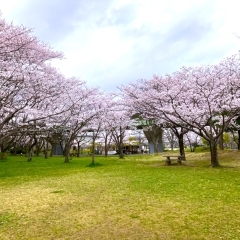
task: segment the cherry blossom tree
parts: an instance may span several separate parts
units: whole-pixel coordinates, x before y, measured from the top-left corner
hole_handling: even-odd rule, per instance
[[[85,132],[79,132],[77,136],[74,141],[75,144],[74,145],[76,144],[77,146],[77,150],[76,148],[77,152],[77,157],[80,157],[80,152],[81,146],[84,142],[87,135],[87,133]]]
[[[178,140],[180,151],[180,155],[184,157],[185,153],[184,150],[183,137],[187,130],[173,122],[171,122],[165,117],[163,113],[159,112],[155,112],[153,109],[154,103],[155,105],[153,98],[151,98],[151,89],[161,89],[155,82],[154,84],[150,81],[142,79],[136,83],[132,83],[127,86],[120,88],[122,92],[125,105],[128,106],[128,111],[136,117],[143,127],[143,130],[149,142],[152,142],[154,146],[154,152],[158,154],[158,145],[162,138],[163,133],[163,129],[168,129],[170,128],[177,138]]]
[[[126,130],[130,128],[133,122],[130,115],[129,115],[125,105],[120,98],[116,98],[112,100],[112,104],[111,108],[109,108],[108,118],[109,128],[110,128],[112,133],[113,139],[117,147],[119,156],[121,159],[124,158],[123,149],[124,145],[123,141],[125,136],[126,136]]]
[[[240,114],[240,89],[239,84],[240,66],[239,62],[240,58],[239,54],[237,54],[225,59],[216,65],[199,67],[183,68],[179,71],[164,77],[155,76],[150,80],[144,80],[126,87],[123,89],[126,96],[131,96],[132,106],[141,106],[143,115],[145,114],[147,118],[162,119],[171,124],[173,124],[193,132],[202,137],[209,142],[211,154],[211,166],[215,167],[219,166],[217,150],[217,144],[222,133],[227,129],[229,125]],[[134,97],[132,89],[135,89]]]
[[[0,19],[0,86],[0,128],[1,138],[0,140],[11,135],[16,127],[19,127],[19,123],[31,116],[32,121],[38,114],[37,119],[41,115],[41,118],[46,117],[47,114],[42,115],[43,111],[38,112],[40,104],[46,110],[54,98],[52,86],[59,80],[59,74],[49,65],[49,61],[56,58],[62,58],[62,53],[52,51],[50,47],[40,41],[35,37],[31,35],[32,31],[24,27],[14,26],[11,24],[7,24],[4,19]],[[9,123],[12,119],[16,123],[14,124]],[[58,92],[55,90],[55,97]]]
[[[90,88],[86,86],[86,83],[75,78],[71,78],[73,79],[69,79],[68,88],[65,87],[65,96],[64,105],[67,110],[61,114],[52,117],[50,121],[55,127],[62,135],[64,140],[64,146],[65,162],[69,162],[69,158],[70,150],[72,144],[77,137],[83,130],[86,131],[91,126],[91,122],[100,114],[102,106],[101,97],[101,92],[96,88]]]
[[[104,103],[105,103],[103,111],[102,110],[101,115],[97,120],[99,124],[100,122],[101,128],[101,129],[99,133],[100,138],[102,138],[104,143],[104,152],[106,158],[108,155],[109,148],[110,148],[113,141],[113,133],[116,128],[115,121],[115,109],[116,104],[115,97],[116,99],[116,94],[110,93],[104,95]]]

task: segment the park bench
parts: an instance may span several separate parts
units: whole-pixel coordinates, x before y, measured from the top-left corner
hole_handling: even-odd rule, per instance
[[[182,161],[186,161],[186,160],[185,156],[163,156],[167,159],[165,159],[165,164],[167,165],[171,165],[171,161],[176,160],[177,162],[177,164],[181,165],[182,163]]]

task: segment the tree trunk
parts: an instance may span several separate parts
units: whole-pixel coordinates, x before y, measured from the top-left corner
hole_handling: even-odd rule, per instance
[[[145,136],[146,136],[147,140],[151,143],[153,143],[154,151],[154,153],[158,153],[159,151],[158,146],[159,142],[161,142],[162,135],[162,131],[161,127],[154,125],[152,126],[150,126],[146,128],[147,129],[143,131]]]
[[[124,134],[122,130],[122,128],[120,125],[120,129],[119,142],[119,158],[122,159],[124,158],[123,149],[123,142]]]
[[[32,161],[32,148],[31,148],[28,153],[28,162]]]
[[[211,159],[211,166],[214,167],[219,167],[220,165],[218,159],[217,146],[217,142],[210,142]]]
[[[44,158],[47,159],[48,157],[48,151],[46,150],[44,150]]]
[[[42,148],[42,144],[40,140],[35,137],[35,144],[36,148],[35,146],[36,150],[36,156],[38,157],[40,153],[40,151]]]
[[[93,137],[92,150],[92,160],[91,164],[94,165],[95,163],[95,141],[94,134],[93,132]]]
[[[122,159],[124,158],[123,149],[123,145],[124,144],[120,143],[119,148],[119,158]]]
[[[40,148],[38,144],[36,144],[36,156],[38,157],[40,152]]]
[[[238,150],[240,150],[240,128],[238,131]]]
[[[181,156],[185,156],[184,143],[184,139],[183,138],[184,134],[179,134],[178,138],[179,144],[179,148],[180,154]]]
[[[81,149],[80,144],[78,141],[77,145],[78,143],[77,150],[77,157],[80,157],[80,147]]]
[[[64,163],[69,163],[70,157],[70,145],[67,143],[66,143],[64,151],[65,155],[63,156],[65,156],[65,160]]]
[[[16,156],[17,154],[17,150],[15,146],[13,150],[13,155]]]
[[[223,133],[222,133],[219,138],[219,142],[218,140],[219,144],[219,148],[222,150],[224,150],[223,139]]]
[[[154,139],[153,143],[154,147],[154,153],[158,153],[158,141],[159,143],[158,138],[156,140],[154,137],[153,141]]]
[[[105,147],[104,145],[105,157],[109,156],[108,155],[108,145],[107,136],[105,139]]]
[[[28,150],[28,160],[29,162],[32,161],[32,150],[33,148],[36,144],[36,138],[34,141],[30,146]]]
[[[44,158],[47,159],[48,157],[48,142],[47,142],[45,143],[44,143],[43,147],[44,145]]]

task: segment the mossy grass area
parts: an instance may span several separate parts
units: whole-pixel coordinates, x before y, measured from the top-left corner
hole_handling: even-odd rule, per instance
[[[63,163],[64,157],[54,157],[46,159],[42,157],[33,157],[32,162],[27,162],[27,158],[20,156],[9,156],[4,160],[0,161],[0,240],[19,239],[42,239],[46,240],[87,239],[172,239],[208,239],[222,239],[227,240],[240,239],[240,151],[226,151],[219,152],[219,157],[222,167],[216,168],[210,168],[210,156],[209,152],[186,153],[187,161],[180,165],[165,166],[164,157],[165,153],[154,155],[133,155],[120,159],[116,156],[111,156],[106,158],[101,156],[95,157],[96,165],[91,165],[91,157],[73,157],[69,164]]]

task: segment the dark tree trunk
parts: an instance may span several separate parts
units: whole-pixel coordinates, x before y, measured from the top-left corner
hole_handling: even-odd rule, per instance
[[[180,133],[182,134],[179,134],[178,138],[179,144],[179,148],[180,154],[181,156],[185,156],[184,143],[184,139],[183,138],[184,134]]]
[[[50,147],[51,147],[49,156],[52,157],[53,155],[53,148],[55,144],[55,142],[54,141],[50,141],[52,140],[48,138],[48,142],[50,143]]]
[[[184,141],[183,136],[184,138],[184,134],[185,134],[189,131],[183,128],[184,127],[172,126],[172,128],[171,128],[178,140],[179,148],[180,155],[185,157]]]
[[[219,148],[222,150],[224,150],[223,137],[223,133],[222,133],[219,138]]]
[[[95,163],[95,141],[94,132],[93,134],[93,138],[92,151],[92,160],[91,164],[94,165]]]
[[[45,145],[45,142],[43,146],[44,146],[44,158],[47,159],[48,157],[48,143],[47,141]]]
[[[47,159],[48,157],[48,151],[46,149],[44,152],[44,158]]]
[[[32,150],[31,148],[28,152],[28,162],[32,161]]]
[[[119,154],[119,158],[122,159],[124,158],[123,149],[123,144],[124,132],[121,126],[120,127],[120,131],[118,143]]]
[[[107,137],[105,137],[105,147],[104,145],[105,157],[109,156],[108,155],[108,144]]]
[[[70,144],[68,143],[66,143],[64,151],[65,160],[64,163],[69,163],[70,157]]]
[[[28,150],[28,160],[29,162],[32,161],[32,150],[33,148],[36,144],[36,139],[34,139],[34,141],[30,146]]]
[[[80,157],[80,147],[81,149],[80,144],[78,141],[77,145],[78,143],[77,148],[77,157]]]
[[[211,166],[214,167],[219,167],[220,165],[218,159],[217,146],[217,142],[210,142],[211,159]]]
[[[36,146],[36,156],[39,156],[40,150],[40,148],[38,144]]]
[[[13,155],[16,156],[17,154],[17,150],[15,146],[13,150]]]
[[[38,140],[35,136],[35,140],[36,144],[35,143],[36,147],[36,156],[39,156],[40,152],[43,147],[44,141],[41,141],[39,138]]]
[[[240,150],[240,128],[238,131],[238,150]]]
[[[122,159],[124,158],[123,149],[123,143],[121,142],[119,146],[119,158]]]

